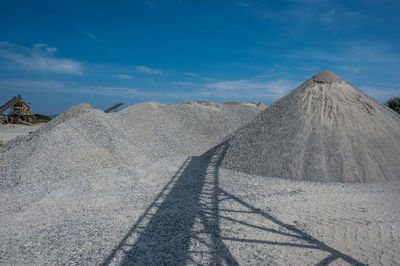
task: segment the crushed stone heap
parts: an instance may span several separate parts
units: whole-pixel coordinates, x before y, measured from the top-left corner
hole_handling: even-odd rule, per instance
[[[208,104],[182,104],[168,105],[152,102],[133,105],[119,112],[107,114],[84,103],[73,107],[57,117],[29,136],[19,136],[0,148],[0,191],[21,184],[48,182],[65,179],[74,176],[81,176],[110,168],[134,166],[144,161],[152,161],[162,157],[199,155],[223,140],[229,134],[251,120],[261,112],[257,107],[231,106],[216,103]]]
[[[362,183],[388,181],[400,179],[400,116],[384,105],[380,103],[329,71],[322,71],[311,78],[269,107],[251,122],[234,133],[225,143],[227,150],[221,165],[222,167],[241,172],[265,176],[301,180],[329,182]]]
[[[229,102],[225,102],[224,104],[231,105],[248,106],[258,107],[259,109],[264,110],[268,107],[262,102],[259,102],[258,104],[255,102],[251,102],[249,103],[245,102],[241,102],[227,101]]]

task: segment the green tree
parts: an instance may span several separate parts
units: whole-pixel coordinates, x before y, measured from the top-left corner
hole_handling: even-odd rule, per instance
[[[400,114],[400,97],[392,97],[394,98],[390,98],[386,103],[386,105],[395,111]]]
[[[32,117],[32,123],[46,123],[51,120],[51,117],[47,116],[48,115],[38,114],[34,114]]]

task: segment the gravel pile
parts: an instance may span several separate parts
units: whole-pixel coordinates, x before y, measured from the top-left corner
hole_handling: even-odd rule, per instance
[[[195,155],[199,155],[206,151],[211,147],[222,141],[224,137],[245,124],[251,121],[261,111],[254,107],[232,106],[210,102],[189,102],[170,106],[158,103],[148,103],[138,104],[127,108],[118,113],[111,114],[112,118],[121,122],[129,139],[135,142],[135,146],[141,153],[148,154],[153,157],[160,157],[182,155],[186,156]]]
[[[264,111],[249,124],[237,131],[226,143],[229,147],[221,166],[229,169],[251,174],[292,179],[328,182],[378,182],[400,179],[400,116],[390,109],[328,71],[322,71],[308,80]]]
[[[248,102],[250,103],[245,102],[241,102],[227,101],[229,102],[225,102],[224,104],[233,105],[248,106],[252,106],[257,107],[262,110],[265,110],[267,107],[264,103],[260,102],[258,104],[255,102]]]
[[[364,163],[365,156],[357,148],[363,147],[368,156],[373,156],[367,149],[374,145],[383,145],[373,154],[379,158],[385,152],[394,152],[394,161],[398,158],[395,142],[390,149],[380,137],[383,133],[389,142],[395,138],[393,130],[397,130],[399,116],[392,112],[329,73],[322,72],[262,113],[258,108],[206,102],[193,102],[169,106],[156,103],[137,104],[117,113],[107,114],[84,103],[72,108],[30,135],[15,139],[0,149],[0,265],[60,265],[68,264],[93,265],[299,265],[351,264],[356,265],[400,265],[399,245],[400,241],[400,210],[397,206],[400,199],[400,181],[360,184],[323,183],[280,179],[253,175],[221,168],[221,163],[226,166],[235,161],[246,172],[246,159],[266,169],[273,162],[277,162],[276,175],[284,156],[287,165],[295,167],[310,151],[310,166],[318,169],[318,143],[323,140],[348,139],[355,153],[341,154],[344,144],[339,141],[338,151],[347,161],[358,155],[357,162]],[[282,155],[282,151],[300,151],[304,145],[305,153],[291,156]],[[308,126],[313,135],[306,143],[299,141],[309,135],[302,135]],[[371,116],[370,125],[365,125],[365,111]],[[397,170],[386,157],[390,172]],[[334,152],[329,141],[326,147],[323,151]],[[234,135],[226,136],[241,127]],[[367,171],[374,166],[363,166]],[[377,123],[383,127],[376,131]],[[244,125],[256,116],[254,121]],[[262,159],[253,161],[258,156]]]
[[[183,156],[200,154],[219,142],[228,134],[252,119],[261,111],[257,108],[210,103],[204,104],[199,103],[179,104],[170,106],[157,103],[142,103],[129,107],[118,113],[107,114],[100,110],[94,109],[88,104],[84,103],[71,108],[29,136],[18,137],[5,145],[0,150],[0,168],[1,190],[22,184],[50,182],[72,176],[80,176],[99,171],[112,167],[134,166],[139,162],[169,156]]]

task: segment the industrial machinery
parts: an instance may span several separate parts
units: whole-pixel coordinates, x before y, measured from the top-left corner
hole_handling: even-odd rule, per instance
[[[112,111],[116,111],[118,108],[119,107],[124,104],[122,103],[118,103],[105,110],[103,111],[106,113],[108,113]]]
[[[4,105],[0,106],[0,112],[2,123],[9,123],[30,122],[32,118],[31,114],[31,110],[30,108],[23,99],[20,95],[16,96],[15,96],[10,100],[6,103]],[[10,110],[7,115],[5,112],[10,109]]]

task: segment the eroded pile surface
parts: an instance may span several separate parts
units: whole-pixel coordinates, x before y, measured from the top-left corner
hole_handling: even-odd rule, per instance
[[[149,160],[169,156],[184,156],[200,154],[222,140],[225,136],[253,118],[260,112],[258,108],[253,107],[233,106],[213,103],[209,105],[201,104],[180,104],[169,106],[157,103],[143,103],[129,107],[118,113],[107,114],[100,110],[94,109],[89,104],[81,104],[74,107],[59,116],[29,136],[19,137],[3,146],[0,150],[0,170],[1,190],[24,183],[38,184],[66,178],[72,176],[80,176],[112,167],[133,166],[144,160]]]
[[[264,111],[249,124],[237,131],[226,143],[228,147],[222,166],[229,169],[247,173],[273,177],[328,182],[377,182],[400,179],[400,116],[390,109],[328,71],[323,71],[314,76]]]

